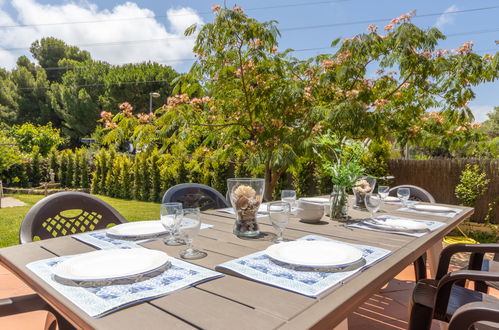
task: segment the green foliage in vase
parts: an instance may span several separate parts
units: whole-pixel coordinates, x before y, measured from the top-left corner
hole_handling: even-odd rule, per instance
[[[475,204],[476,200],[486,192],[488,188],[488,184],[490,180],[486,178],[486,173],[481,171],[479,165],[466,164],[465,169],[462,171],[459,184],[455,187],[455,194],[458,199],[463,205],[473,207]]]
[[[322,134],[315,139],[314,150],[317,155],[322,159],[322,163],[324,170],[331,176],[332,184],[349,188],[354,186],[359,177],[365,174],[365,169],[361,163],[361,159],[368,151],[366,143],[347,139],[339,140],[336,136],[329,134]]]

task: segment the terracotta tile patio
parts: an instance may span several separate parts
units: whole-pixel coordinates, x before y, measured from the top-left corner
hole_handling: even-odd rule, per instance
[[[360,329],[379,330],[392,330],[399,329],[403,330],[407,328],[408,312],[408,304],[410,295],[414,287],[414,271],[412,266],[409,266],[386,285],[379,292],[370,298],[354,312],[350,316],[348,320],[349,324],[349,329],[354,330]],[[40,311],[17,314],[13,316],[0,317],[0,329],[17,330],[32,330],[43,329],[46,317],[46,312]],[[31,289],[6,269],[0,263],[0,299],[8,297],[33,293]],[[432,330],[439,330],[440,328],[437,322],[433,323]],[[499,291],[491,289],[491,294],[499,297]]]

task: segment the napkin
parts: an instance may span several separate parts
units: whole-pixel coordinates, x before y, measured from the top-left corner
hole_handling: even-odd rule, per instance
[[[420,237],[445,225],[443,222],[426,220],[414,219],[405,218],[390,216],[380,216],[373,219],[369,219],[362,221],[348,224],[347,227],[359,228],[367,230],[389,233],[410,236],[416,237]],[[404,231],[390,230],[386,230],[379,228],[375,228],[363,222],[365,221],[383,221],[388,219],[393,220],[408,220],[419,223],[424,223],[428,228],[428,232],[416,232]]]
[[[401,211],[406,212],[424,214],[437,216],[446,217],[454,217],[454,216],[462,211],[461,209],[453,208],[452,211],[446,212],[439,212],[423,211],[414,209],[409,206],[410,207],[403,207],[398,209],[397,211]]]

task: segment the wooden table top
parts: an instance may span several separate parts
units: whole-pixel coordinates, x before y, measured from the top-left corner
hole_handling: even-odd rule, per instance
[[[441,221],[448,224],[419,238],[347,227],[342,223],[330,221],[326,216],[319,224],[307,224],[292,218],[284,234],[286,238],[295,239],[311,234],[315,234],[341,241],[382,247],[393,252],[390,256],[359,274],[331,292],[317,299],[312,298],[253,281],[229,275],[197,285],[161,298],[138,304],[97,319],[90,317],[25,267],[33,261],[54,257],[94,251],[94,248],[68,236],[0,249],[0,261],[24,281],[74,325],[80,328],[113,329],[142,329],[173,328],[190,329],[195,328],[280,329],[331,328],[338,324],[362,303],[432,246],[437,243],[457,225],[473,213],[473,208],[457,207],[464,210],[452,218],[395,211],[400,205],[384,205],[378,215],[387,214],[403,217]],[[212,211],[202,213],[202,221],[215,226],[210,229],[202,230],[194,242],[195,246],[207,252],[208,257],[190,262],[212,269],[218,264],[262,250],[272,244],[268,239],[271,235],[263,239],[241,239],[232,234],[234,219],[230,214]],[[142,246],[163,251],[175,257],[184,246],[167,246],[160,239],[141,244]],[[262,232],[274,232],[267,217],[263,217],[258,220]],[[350,209],[350,215],[355,219],[365,218],[369,213]]]

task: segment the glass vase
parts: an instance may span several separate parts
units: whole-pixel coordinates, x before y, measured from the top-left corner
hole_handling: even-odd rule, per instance
[[[331,194],[330,203],[330,219],[338,221],[346,221],[349,219],[348,212],[348,195],[346,191],[346,186],[334,186]]]
[[[236,215],[236,219],[233,231],[238,237],[258,237],[260,233],[257,221],[257,212],[262,201],[265,188],[265,183],[264,179],[254,178],[232,178],[227,180],[229,198]]]
[[[376,178],[370,177],[362,177],[357,180],[356,185],[352,188],[355,197],[355,201],[354,208],[360,209],[362,210],[366,210],[365,201],[365,196],[370,193],[374,191],[376,183]]]

